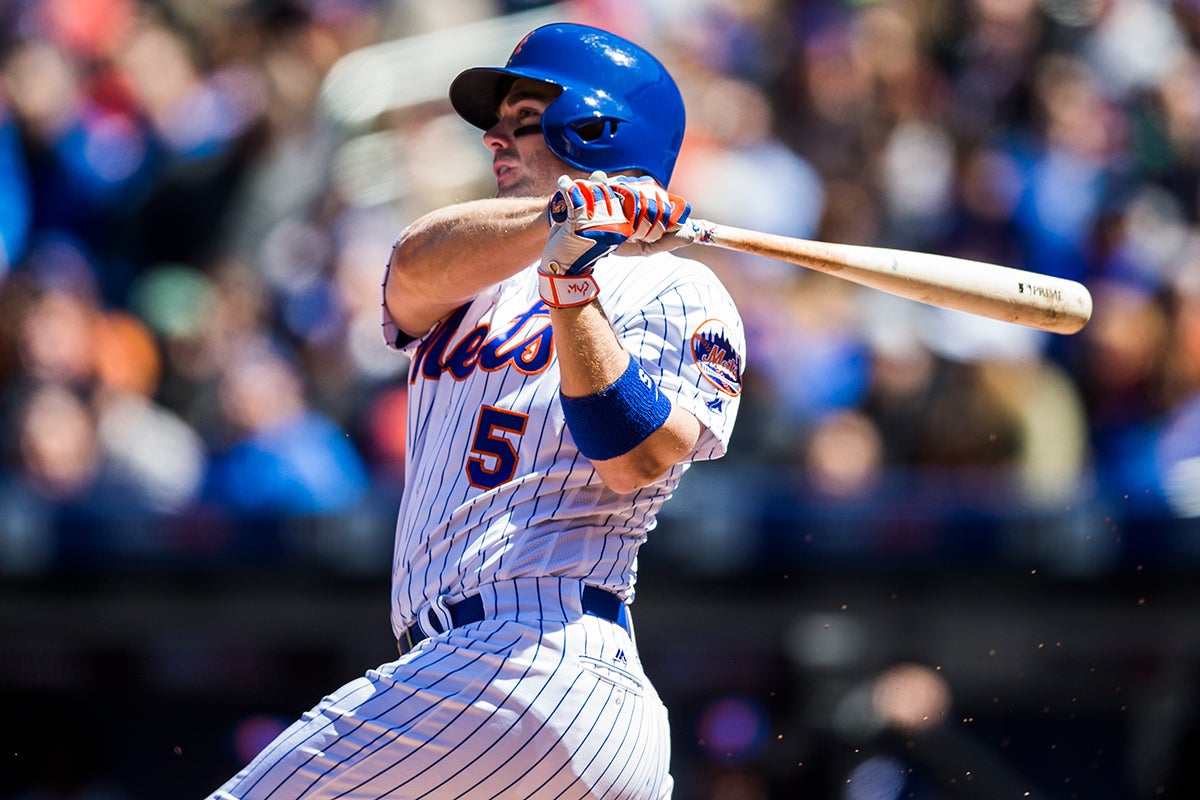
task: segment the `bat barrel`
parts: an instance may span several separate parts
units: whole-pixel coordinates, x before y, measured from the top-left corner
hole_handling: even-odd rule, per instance
[[[760,255],[829,274],[868,287],[927,304],[952,309],[1061,334],[1074,334],[1084,327],[1092,315],[1092,298],[1086,287],[1077,282],[985,262],[940,255],[877,247],[819,242],[741,229],[692,219],[696,243]]]

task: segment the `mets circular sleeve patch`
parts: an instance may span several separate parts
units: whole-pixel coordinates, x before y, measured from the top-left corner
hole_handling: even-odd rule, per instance
[[[726,325],[719,320],[709,319],[699,325],[691,337],[691,350],[697,366],[706,379],[722,392],[731,396],[738,396],[742,390],[742,358],[731,342]]]

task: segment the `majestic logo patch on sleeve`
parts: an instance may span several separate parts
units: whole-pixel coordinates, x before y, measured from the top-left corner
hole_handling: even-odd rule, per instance
[[[742,390],[742,368],[741,357],[731,343],[725,325],[720,320],[710,319],[699,325],[691,338],[691,350],[697,365],[703,376],[720,391],[732,396],[738,396]]]

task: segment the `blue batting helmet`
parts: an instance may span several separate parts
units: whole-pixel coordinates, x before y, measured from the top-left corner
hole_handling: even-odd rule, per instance
[[[561,160],[584,171],[601,170],[612,173],[627,170],[641,170],[666,187],[672,173],[685,130],[685,110],[679,90],[664,66],[646,50],[605,30],[572,23],[554,23],[534,29],[518,44],[504,67],[475,67],[460,73],[450,86],[449,96],[456,113],[473,125],[486,131],[497,122],[499,105],[517,78],[526,78],[559,87],[562,93],[547,106],[541,118],[542,131],[549,147]]]

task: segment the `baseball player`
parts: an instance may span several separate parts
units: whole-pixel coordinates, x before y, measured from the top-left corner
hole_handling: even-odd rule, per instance
[[[745,345],[740,317],[725,289],[705,266],[667,251],[689,241],[688,203],[666,191],[684,131],[684,107],[677,87],[662,65],[643,49],[609,32],[572,24],[552,24],[529,33],[502,68],[471,68],[454,79],[449,95],[456,112],[480,129],[492,156],[498,197],[453,205],[416,220],[395,242],[384,278],[383,329],[389,345],[410,355],[406,481],[396,530],[390,615],[401,655],[327,696],[211,797],[226,800],[258,798],[666,798],[672,791],[667,713],[640,665],[631,617],[638,550],[689,463],[724,454],[738,406]]]

